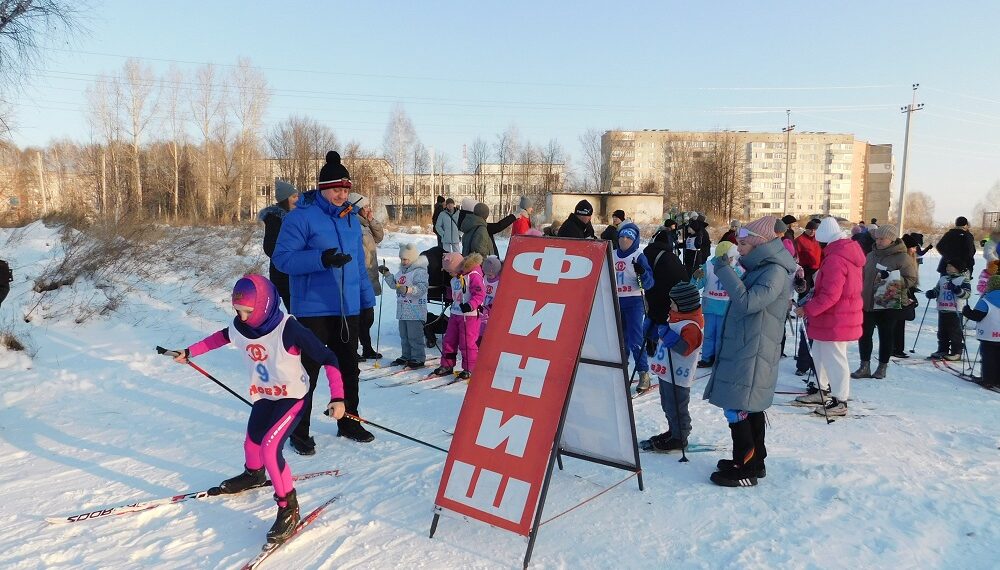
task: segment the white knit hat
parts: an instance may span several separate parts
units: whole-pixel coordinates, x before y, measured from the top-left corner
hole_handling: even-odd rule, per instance
[[[830,216],[823,219],[816,231],[815,237],[818,242],[823,243],[829,243],[846,237],[845,233],[841,228],[834,217]]]

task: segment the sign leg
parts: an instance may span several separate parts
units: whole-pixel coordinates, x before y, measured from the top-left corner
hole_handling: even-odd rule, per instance
[[[439,521],[440,515],[436,513],[433,516],[431,527],[430,526],[429,538],[433,538]]]

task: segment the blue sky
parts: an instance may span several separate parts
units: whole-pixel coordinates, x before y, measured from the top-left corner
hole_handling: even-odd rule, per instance
[[[402,102],[424,144],[448,155],[453,170],[461,165],[462,145],[480,136],[489,141],[513,123],[522,137],[540,145],[555,137],[576,161],[581,154],[577,139],[586,129],[641,128],[781,130],[789,107],[798,130],[849,132],[872,142],[894,144],[899,180],[904,124],[899,108],[911,101],[910,83],[920,82],[919,100],[927,106],[914,117],[908,190],[926,192],[935,198],[940,221],[966,214],[1000,176],[1000,84],[996,70],[1000,45],[995,39],[1000,3],[780,2],[311,2],[149,1],[91,0],[87,34],[70,40],[48,37],[45,68],[29,77],[29,87],[14,99],[18,145],[41,144],[58,137],[89,138],[83,91],[94,74],[118,71],[127,56],[144,58],[160,73],[173,62],[188,71],[203,62],[232,65],[242,55],[264,68],[274,94],[267,118],[269,125],[292,114],[309,115],[331,126],[342,141],[353,139],[378,150],[392,105]]]

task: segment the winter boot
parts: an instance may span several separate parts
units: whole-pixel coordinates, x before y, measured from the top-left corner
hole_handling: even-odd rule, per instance
[[[467,381],[470,380],[472,375],[470,371],[464,370],[458,374],[458,379]]]
[[[425,367],[425,362],[421,361],[411,360],[406,363],[405,367],[408,369],[415,370],[420,369]]]
[[[884,379],[886,376],[888,363],[880,363],[879,364],[876,370],[871,376],[872,378],[877,379]]]
[[[668,429],[667,431],[660,434],[655,435],[649,438],[649,441],[653,444],[666,442],[672,438],[672,432]]]
[[[828,399],[823,406],[817,407],[813,413],[823,416],[838,417],[842,417],[847,415],[848,410],[846,402],[836,398]]]
[[[244,472],[236,476],[222,482],[219,486],[221,494],[230,494],[242,492],[250,489],[264,486],[267,482],[265,471],[264,467],[254,470],[245,467]]]
[[[367,359],[381,359],[383,354],[376,352],[373,348],[369,347],[364,349],[360,358]]]
[[[701,360],[697,362],[697,368],[711,368],[714,363],[714,357]]]
[[[390,363],[390,366],[404,366],[407,364],[407,360],[401,357],[397,358]]]
[[[818,390],[813,390],[805,395],[796,397],[793,401],[798,404],[809,405],[818,405],[823,404],[824,399]]]
[[[961,359],[961,354],[959,353],[950,353],[943,356],[943,359],[947,361],[953,361],[951,362],[957,361]]]
[[[357,421],[349,418],[343,418],[338,421],[338,437],[343,437],[361,443],[367,443],[372,441],[376,438]]]
[[[299,506],[297,500],[296,491],[293,489],[284,497],[273,496],[278,505],[278,509],[275,522],[267,534],[267,542],[270,544],[280,544],[287,540],[293,533],[300,520]]]
[[[649,390],[651,386],[651,378],[649,373],[645,371],[639,373],[639,381],[636,389],[636,393],[639,394],[643,393]]]
[[[758,483],[758,477],[753,470],[745,468],[735,468],[713,472],[709,479],[717,485],[727,487],[745,487],[756,486]]]
[[[440,366],[432,372],[432,376],[445,376],[449,375],[453,373],[453,367],[444,366]]]
[[[675,451],[679,451],[687,447],[688,443],[686,439],[670,438],[668,439],[650,440],[651,446],[650,451],[661,453],[669,453]]]
[[[315,449],[316,447],[314,438],[310,436],[303,439],[292,435],[289,439],[290,444],[295,452],[301,455],[308,456],[314,455],[316,453]]]
[[[717,464],[717,471],[729,471],[737,469],[740,467],[737,463],[730,459],[720,459]],[[766,469],[762,464],[754,470],[752,470],[758,479],[766,477]]]
[[[861,363],[860,367],[855,371],[851,373],[851,378],[856,379],[867,378],[871,378],[870,361],[866,361]]]

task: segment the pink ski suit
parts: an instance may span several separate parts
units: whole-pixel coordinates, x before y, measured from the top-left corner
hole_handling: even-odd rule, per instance
[[[452,368],[457,364],[458,351],[462,353],[463,369],[473,373],[478,353],[477,341],[480,331],[480,322],[479,309],[485,300],[486,292],[483,273],[481,268],[482,256],[474,253],[466,257],[462,264],[460,274],[451,280],[452,303],[448,325],[444,338],[441,366]]]

